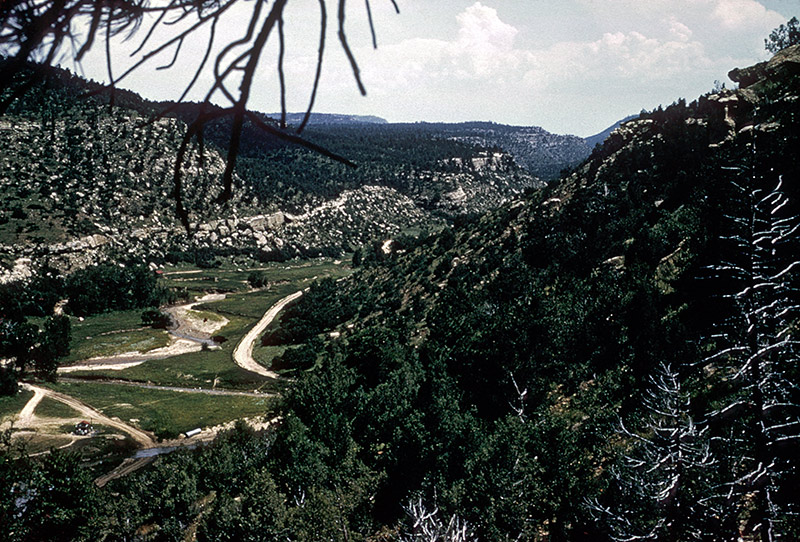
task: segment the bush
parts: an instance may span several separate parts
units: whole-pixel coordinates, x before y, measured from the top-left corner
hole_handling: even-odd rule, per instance
[[[0,367],[0,396],[8,396],[15,395],[18,390],[17,380],[13,370],[11,367]]]
[[[313,346],[305,345],[287,349],[282,355],[274,358],[271,365],[271,370],[305,370],[309,369],[315,365],[317,358],[317,353]]]
[[[158,329],[166,329],[174,325],[174,320],[172,315],[155,308],[149,308],[142,312],[141,317],[143,325]]]
[[[264,272],[260,271],[255,271],[250,273],[247,280],[249,285],[254,288],[261,288],[267,286],[268,282],[269,282],[267,277]]]
[[[768,39],[765,39],[765,46],[766,50],[774,54],[783,49],[796,44],[800,43],[800,23],[796,17],[792,17],[785,25],[783,24],[771,32]]]
[[[105,264],[80,270],[67,277],[64,291],[69,299],[68,309],[74,316],[87,316],[113,310],[122,310],[159,305],[165,292],[157,286],[157,277],[145,266],[139,265],[123,267]]]

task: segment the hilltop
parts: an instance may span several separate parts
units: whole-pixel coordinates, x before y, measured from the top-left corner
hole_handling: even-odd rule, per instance
[[[146,259],[155,262],[187,258],[203,250],[261,260],[349,252],[371,240],[389,237],[410,228],[438,228],[457,217],[494,208],[540,186],[553,172],[577,164],[588,152],[575,137],[549,134],[540,129],[475,123],[455,125],[423,124],[392,124],[344,115],[316,115],[303,136],[356,164],[352,168],[264,133],[254,125],[246,125],[237,164],[235,199],[223,206],[216,203],[231,128],[225,119],[208,122],[203,131],[203,145],[192,143],[183,163],[181,193],[192,222],[192,234],[187,234],[177,220],[172,182],[176,156],[186,125],[196,117],[200,104],[152,103],[131,92],[116,90],[112,108],[102,87],[61,69],[49,69],[40,84],[15,101],[0,121],[3,172],[0,188],[5,205],[0,218],[0,239],[7,268],[21,258],[35,262],[47,259],[65,270],[104,260]],[[276,122],[263,114],[264,123]]]

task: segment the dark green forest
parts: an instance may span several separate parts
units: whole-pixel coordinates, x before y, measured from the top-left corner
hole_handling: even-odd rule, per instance
[[[8,443],[0,449],[0,521],[9,540],[184,540],[190,531],[199,540],[415,540],[421,525],[465,526],[466,540],[792,540],[800,538],[797,441],[800,436],[800,366],[797,361],[800,200],[800,137],[795,129],[800,111],[799,45],[782,52],[787,61],[760,67],[743,88],[679,101],[627,123],[572,172],[514,204],[460,221],[441,231],[402,239],[388,255],[368,246],[358,252],[359,271],[342,282],[321,281],[286,312],[264,341],[291,346],[273,367],[295,380],[279,404],[280,421],[273,431],[257,435],[240,425],[207,447],[162,456],[149,467],[98,489],[70,452],[19,460]],[[454,156],[460,143],[443,140],[429,152]],[[401,158],[413,168],[414,156]]]

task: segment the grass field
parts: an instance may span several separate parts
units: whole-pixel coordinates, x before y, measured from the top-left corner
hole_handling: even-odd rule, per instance
[[[232,353],[237,343],[254,321],[251,319],[228,315],[229,322],[218,334],[229,339],[217,350],[206,350],[163,359],[154,359],[127,369],[115,371],[85,371],[70,373],[70,377],[103,377],[153,383],[164,385],[207,388],[218,387],[236,389],[258,389],[262,391],[279,391],[281,384],[270,379],[245,371],[233,362]]]
[[[88,317],[81,321],[76,318],[71,318],[72,336],[70,347],[70,354],[61,362],[65,364],[100,356],[110,356],[121,353],[133,351],[145,352],[157,348],[165,346],[169,343],[169,337],[166,331],[143,327],[141,323],[141,310],[111,312]]]
[[[246,292],[239,292],[226,295],[226,299],[217,302],[205,304],[198,307],[206,310],[214,310],[226,315],[234,315],[248,318],[256,321],[275,303],[284,297],[305,287],[304,283],[292,283],[273,286],[268,289]]]
[[[284,297],[310,285],[314,279],[328,276],[339,277],[351,272],[349,266],[334,263],[330,260],[315,260],[311,262],[284,264],[270,264],[260,268],[270,282],[269,287],[251,291],[245,280],[253,270],[221,269],[203,270],[182,266],[173,274],[165,275],[164,282],[170,286],[193,284],[192,288],[201,285],[238,284],[238,288],[228,294],[224,300],[206,303],[196,307],[194,311],[211,320],[227,318],[230,322],[216,334],[226,339],[219,350],[209,350],[158,360],[150,360],[140,365],[119,371],[89,371],[70,373],[71,377],[102,377],[184,387],[252,389],[268,392],[281,391],[283,383],[259,376],[242,369],[233,362],[232,353],[236,345],[251,326],[255,324],[272,305]],[[130,311],[104,315],[83,321],[80,334],[84,338],[92,333],[99,335],[115,329],[124,329],[128,326],[135,327],[140,317]],[[257,344],[253,358],[269,367],[272,358],[281,351],[265,349]],[[135,339],[139,333],[155,330],[143,330],[102,335],[99,342],[103,344],[110,337],[119,336]],[[92,320],[109,316],[112,321],[103,323]],[[179,282],[185,278],[197,278],[195,282]],[[197,290],[192,295],[200,295],[203,291]],[[213,282],[218,279],[224,282]]]
[[[253,349],[253,358],[260,364],[268,368],[271,368],[271,364],[273,359],[283,354],[283,353],[288,347],[283,345],[279,346],[262,346],[259,340],[257,341]]]
[[[14,396],[0,396],[0,423],[17,415],[33,395],[33,392],[28,390],[22,390]]]
[[[262,273],[266,280],[273,283],[285,281],[294,282],[299,280],[312,279],[317,276],[342,276],[350,272],[349,265],[342,265],[348,262],[335,263],[332,259],[318,259],[307,261],[296,260],[282,263],[270,263],[251,268],[244,268],[227,265],[212,269],[199,269],[195,267],[186,265],[164,266],[165,274],[161,282],[167,287],[184,288],[192,292],[217,291],[223,291],[230,292],[250,289],[247,280],[252,271]]]
[[[267,397],[227,396],[145,389],[126,385],[84,382],[78,383],[67,383],[47,384],[50,388],[77,398],[111,417],[117,417],[126,422],[132,423],[163,437],[172,437],[196,427],[209,427],[240,418],[266,415],[270,410],[273,399]]]
[[[67,405],[59,401],[46,397],[38,404],[34,412],[37,417],[58,418],[72,418],[81,416],[79,413]]]
[[[94,434],[90,437],[78,438],[72,433],[74,426],[70,424],[64,424],[58,433],[40,433],[33,435],[27,435],[23,437],[25,441],[25,451],[30,454],[40,453],[64,446],[71,452],[78,452],[86,458],[92,459],[93,464],[99,460],[103,463],[114,462],[118,461],[129,455],[136,447],[135,443],[117,430],[103,425],[93,425]],[[87,465],[87,467],[96,467],[96,465]]]
[[[206,270],[183,265],[165,267],[162,285],[184,290],[190,299],[208,292],[227,292],[225,300],[201,304],[193,309],[202,318],[217,321],[224,317],[229,322],[215,334],[225,337],[220,349],[210,349],[164,359],[151,359],[137,366],[117,371],[86,371],[70,373],[70,377],[88,379],[81,382],[61,382],[50,387],[75,397],[111,416],[134,423],[163,437],[170,437],[196,427],[210,426],[240,418],[267,414],[272,400],[266,397],[226,396],[148,389],[126,385],[94,381],[90,379],[106,378],[190,388],[221,388],[278,392],[285,388],[285,381],[266,378],[241,369],[233,362],[232,352],[243,336],[272,305],[287,295],[309,286],[313,280],[329,276],[337,278],[351,273],[349,265],[321,259],[315,261],[266,264],[257,268],[269,285],[253,291],[246,280],[254,270],[228,267]],[[165,332],[141,327],[141,310],[108,313],[73,322],[73,351],[67,362],[139,349],[146,350],[166,345],[168,340]],[[257,343],[253,356],[268,368],[273,357],[281,353],[283,348],[264,348]],[[58,406],[44,405],[44,412],[58,412]]]

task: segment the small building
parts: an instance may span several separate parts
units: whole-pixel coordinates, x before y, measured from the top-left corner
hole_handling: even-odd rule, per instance
[[[76,424],[75,428],[74,433],[78,435],[88,435],[92,433],[93,429],[91,423],[87,421],[83,420]]]

